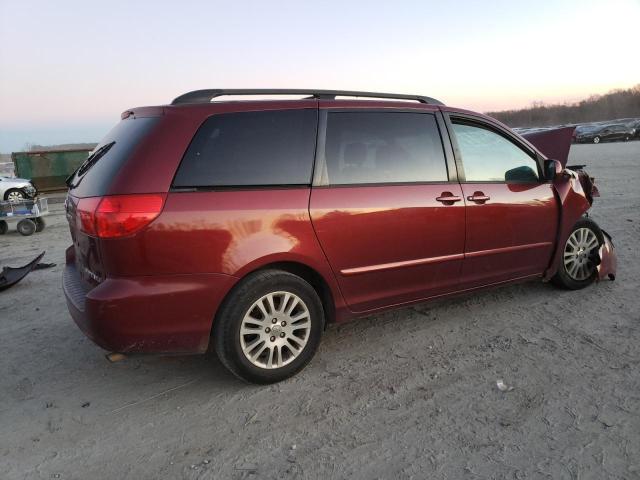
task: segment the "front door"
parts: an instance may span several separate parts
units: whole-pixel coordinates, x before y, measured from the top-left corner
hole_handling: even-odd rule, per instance
[[[455,289],[459,279],[464,247],[464,204],[460,184],[449,181],[441,136],[434,113],[417,111],[413,112],[345,111],[331,110],[322,116],[320,132],[326,131],[326,136],[320,135],[316,178],[310,199],[310,215],[320,243],[336,276],[347,303],[353,311],[362,312],[431,296]]]
[[[453,139],[463,172],[460,172],[462,190],[466,205],[466,236],[465,257],[461,277],[461,288],[467,288],[499,282],[542,273],[547,267],[553,251],[558,222],[558,207],[552,184],[543,179],[534,153],[497,127],[463,118],[452,118]]]

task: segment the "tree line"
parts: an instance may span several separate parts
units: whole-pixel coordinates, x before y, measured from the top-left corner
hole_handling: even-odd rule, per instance
[[[640,117],[640,83],[632,88],[615,90],[603,95],[593,95],[584,100],[574,103],[546,105],[541,102],[536,102],[529,108],[496,112],[490,112],[486,114],[512,127],[536,127],[585,123],[625,118]]]

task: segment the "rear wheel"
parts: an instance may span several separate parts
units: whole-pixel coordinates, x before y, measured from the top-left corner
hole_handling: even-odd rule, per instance
[[[594,145],[595,144],[598,144],[600,142],[600,138],[599,136],[595,136],[593,140]]]
[[[17,230],[21,235],[26,236],[30,236],[35,232],[37,227],[34,221],[30,219],[24,219],[19,221],[17,225]]]
[[[8,225],[6,221],[2,220],[0,220],[0,235],[3,235],[7,233],[8,229]]]
[[[324,325],[324,314],[321,301],[312,286],[300,277],[283,271],[266,270],[252,274],[233,290],[223,304],[216,318],[213,332],[216,352],[222,363],[234,374],[245,381],[256,383],[274,383],[292,376],[304,368],[312,358],[319,344]]]
[[[565,244],[559,268],[553,279],[554,284],[572,290],[584,288],[593,282],[597,276],[598,254],[599,248],[604,242],[604,237],[601,230],[596,223],[587,218],[581,218],[574,226]]]

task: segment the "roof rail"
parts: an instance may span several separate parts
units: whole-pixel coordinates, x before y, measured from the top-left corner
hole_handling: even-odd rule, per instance
[[[221,96],[236,95],[308,95],[312,98],[317,99],[334,99],[338,96],[360,97],[390,99],[413,100],[426,104],[443,105],[443,103],[433,98],[424,96],[414,95],[382,93],[355,91],[329,90],[297,89],[205,89],[203,90],[197,90],[186,93],[174,99],[171,104],[176,105],[198,103],[209,103],[213,99]]]

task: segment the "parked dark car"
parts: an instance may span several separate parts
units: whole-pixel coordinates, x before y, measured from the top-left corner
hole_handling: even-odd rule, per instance
[[[640,138],[640,119],[636,119],[626,123],[626,126],[631,130],[633,134],[633,138],[637,139]]]
[[[635,130],[624,124],[614,124],[610,125],[600,125],[582,129],[577,132],[575,140],[579,143],[598,143],[608,141],[627,141],[635,136]]]
[[[97,344],[113,352],[202,353],[212,345],[224,365],[241,379],[262,383],[279,381],[300,371],[314,355],[325,325],[422,301],[531,278],[541,278],[571,290],[585,287],[597,279],[615,276],[615,254],[608,236],[585,214],[597,192],[590,177],[580,169],[567,169],[565,158],[549,159],[532,144],[495,120],[484,115],[449,107],[429,97],[337,91],[205,90],[183,94],[170,105],[136,108],[124,112],[120,121],[70,179],[66,210],[73,244],[67,249],[63,285],[69,309],[78,326]],[[296,94],[308,96],[299,100],[211,101],[225,95]],[[538,133],[536,139],[551,146],[554,132]],[[568,148],[572,130],[563,129],[562,140]],[[348,100],[337,96],[377,98]]]

